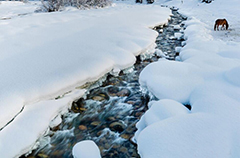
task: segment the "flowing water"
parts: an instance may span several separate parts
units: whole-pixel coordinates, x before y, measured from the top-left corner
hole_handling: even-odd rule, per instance
[[[140,60],[140,56],[132,69],[126,73],[121,72],[118,76],[108,75],[106,79],[101,86],[90,90],[86,97],[73,102],[71,110],[62,117],[62,123],[56,127],[52,128],[46,136],[42,138],[42,142],[47,142],[27,156],[22,156],[22,158],[26,157],[31,158],[67,158],[72,157],[71,151],[73,146],[78,142],[84,140],[93,140],[98,146],[101,152],[101,156],[104,158],[128,158],[133,157],[138,158],[137,149],[136,145],[131,140],[136,130],[135,125],[142,115],[147,109],[147,105],[150,100],[157,99],[147,93],[143,93],[138,82],[139,75],[142,69],[151,62],[157,61],[160,57],[164,57],[173,61],[178,54],[176,47],[181,47],[183,39],[182,36],[183,28],[182,21],[186,19],[178,14],[176,10],[172,10],[173,14],[167,25],[157,27],[154,29],[160,33],[156,41],[158,51],[150,59]],[[179,37],[178,38],[174,37],[174,34]]]

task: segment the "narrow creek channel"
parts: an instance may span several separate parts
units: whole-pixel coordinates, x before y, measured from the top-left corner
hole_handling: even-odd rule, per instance
[[[155,98],[146,93],[143,93],[138,82],[139,75],[143,68],[150,63],[156,61],[161,57],[164,57],[173,61],[178,54],[178,53],[176,48],[181,47],[183,39],[182,37],[183,27],[182,21],[186,18],[181,16],[176,10],[172,9],[172,14],[171,19],[167,25],[155,27],[159,34],[156,41],[158,51],[156,51],[155,55],[149,59],[141,60],[138,56],[137,61],[132,70],[127,73],[120,72],[119,76],[108,75],[106,80],[102,84],[101,86],[90,90],[86,97],[73,102],[71,110],[62,117],[62,123],[56,127],[51,129],[49,133],[42,140],[48,142],[32,152],[29,156],[21,156],[21,158],[68,158],[72,157],[71,151],[73,146],[78,142],[84,140],[93,140],[98,146],[101,152],[101,156],[104,158],[128,158],[132,157],[139,158],[136,145],[131,140],[136,130],[135,125],[142,115],[147,109],[147,103]]]

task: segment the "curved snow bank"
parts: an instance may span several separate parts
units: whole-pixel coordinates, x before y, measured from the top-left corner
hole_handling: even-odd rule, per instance
[[[166,113],[172,113],[172,103],[168,103],[169,108],[160,109],[162,113],[156,111],[156,107],[152,106],[146,114],[141,119],[137,125],[138,129],[135,136],[138,145],[139,153],[142,158],[157,158],[161,157],[174,158],[178,157],[181,158],[209,158],[213,157],[226,158],[238,158],[240,155],[239,146],[240,148],[240,97],[240,78],[240,62],[239,58],[240,48],[240,37],[237,30],[240,30],[239,25],[236,21],[238,18],[235,13],[238,9],[240,2],[233,0],[227,2],[223,0],[213,1],[210,5],[198,4],[191,2],[184,2],[181,7],[185,7],[183,9],[187,15],[192,16],[186,23],[187,27],[185,31],[186,42],[186,46],[181,49],[180,56],[181,62],[160,60],[156,63],[151,64],[143,70],[140,76],[140,82],[142,86],[146,87],[155,95],[160,99],[173,99],[181,103],[189,103],[192,107],[191,113],[183,113],[180,115],[175,115],[162,119],[157,119],[165,116]],[[213,31],[213,25],[217,14],[221,15],[225,13],[224,17],[227,17],[228,21],[235,21],[235,26],[230,24],[230,27],[236,27],[229,31]],[[148,113],[152,113],[151,118]],[[177,112],[178,108],[174,108]],[[221,7],[221,12],[218,11]]]
[[[83,85],[87,82],[95,81],[112,70],[116,71],[130,67],[134,64],[136,55],[153,46],[158,33],[149,28],[167,22],[170,14],[170,10],[159,6],[149,5],[136,5],[118,4],[113,7],[103,9],[83,10],[70,10],[61,12],[32,14],[27,16],[14,18],[7,20],[0,20],[0,30],[1,34],[0,43],[1,52],[0,61],[0,72],[1,76],[0,83],[0,128],[4,127],[0,132],[0,152],[3,157],[13,157],[18,156],[30,150],[37,139],[48,127],[51,120],[60,112],[67,107],[67,104],[74,98],[51,100],[68,92],[73,91],[77,87]],[[9,124],[5,127],[16,115],[18,116]],[[6,3],[1,3],[2,8]]]
[[[218,116],[213,116],[208,114],[200,113],[194,114],[187,114],[157,122],[151,125],[140,133],[138,140],[138,147],[140,154],[142,158],[155,158],[164,157],[171,158],[182,157],[186,158],[197,157],[201,158],[220,157],[222,158],[227,157],[238,157],[239,151],[239,143],[238,145],[239,138],[235,139],[231,136],[238,134],[237,129],[239,129],[239,125],[234,127],[231,121],[230,122]],[[236,133],[232,132],[235,131]]]
[[[0,28],[2,38],[0,44],[1,50],[1,55],[0,59],[1,63],[0,70],[1,78],[0,83],[1,91],[0,95],[1,101],[0,108],[5,110],[0,110],[0,127],[2,127],[22,109],[23,104],[30,104],[35,101],[55,97],[73,89],[77,86],[80,86],[88,82],[96,80],[113,69],[124,69],[134,64],[135,60],[135,55],[138,55],[144,49],[152,45],[156,39],[157,33],[149,28],[160,23],[166,23],[170,13],[169,9],[156,6],[145,6],[123,5],[125,4],[105,9],[96,9],[92,10],[60,12],[48,14],[44,13],[8,20],[8,25],[2,25]],[[15,98],[20,98],[16,101],[15,102]]]
[[[173,61],[171,61],[163,59],[158,62],[149,65],[141,72],[139,81],[141,85],[141,86],[145,87],[151,91],[154,95],[160,99],[172,99],[182,103],[188,103],[189,99],[189,97],[191,93],[197,85],[199,85],[203,80],[203,79],[200,75],[201,69],[198,67],[192,64]],[[158,84],[161,83],[163,84]]]
[[[140,120],[136,125],[136,126],[138,130],[135,134],[134,138],[135,140],[138,139],[139,134],[148,126],[157,122],[171,117],[175,117],[181,115],[189,113],[189,111],[185,106],[180,103],[173,100],[165,99],[163,99],[159,101],[153,101],[149,103],[150,109],[142,116]]]
[[[14,120],[0,132],[0,152],[2,157],[7,158],[18,157],[25,153],[26,153],[38,146],[37,145],[36,142],[40,136],[42,136],[48,129],[51,120],[52,120],[59,114],[67,112],[68,108],[70,108],[72,101],[76,99],[81,97],[85,92],[84,90],[79,90],[66,95],[63,99],[43,101],[33,104],[25,106],[22,112],[18,115],[16,119]],[[59,124],[62,122],[56,122]]]

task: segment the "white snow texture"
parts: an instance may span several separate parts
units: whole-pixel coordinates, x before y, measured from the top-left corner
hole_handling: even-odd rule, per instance
[[[100,151],[98,147],[95,143],[96,142],[94,142],[90,140],[86,140],[82,141],[74,145],[72,152],[72,154],[74,157],[75,158],[101,158]]]
[[[37,139],[43,135],[50,126],[55,126],[61,121],[59,116],[67,111],[72,101],[84,95],[85,91],[78,88],[88,82],[95,81],[110,71],[117,72],[133,65],[135,61],[135,56],[145,52],[153,52],[155,46],[154,42],[158,33],[150,29],[156,25],[166,23],[171,13],[169,8],[159,6],[163,5],[179,7],[179,12],[187,16],[188,20],[184,22],[186,28],[184,31],[185,47],[175,49],[181,52],[178,61],[170,61],[162,59],[146,67],[140,75],[140,83],[142,87],[146,88],[160,100],[149,103],[149,110],[142,117],[137,126],[138,130],[134,138],[138,145],[138,152],[142,158],[210,158],[214,157],[221,158],[236,158],[240,157],[240,75],[240,41],[239,0],[216,0],[209,4],[203,3],[198,0],[174,0],[170,1],[160,0],[151,5],[141,5],[124,2],[117,2],[105,9],[79,10],[71,8],[61,12],[49,13],[34,13],[36,7],[35,3],[7,2],[1,1],[0,10],[0,103],[0,157],[9,158],[18,157],[36,147]],[[214,21],[219,18],[226,18],[230,25],[229,30],[213,31]],[[87,152],[81,152],[82,148],[77,147],[72,151],[76,157]],[[99,157],[98,149],[92,141],[89,148]],[[184,104],[190,104],[192,109],[188,110]],[[164,57],[164,53],[157,49],[158,54]],[[175,38],[182,38],[180,34],[175,34]],[[61,99],[56,99],[59,95]]]
[[[186,27],[185,34],[186,44],[180,51],[180,61],[173,61],[161,60],[146,67],[142,72],[140,76],[140,83],[157,97],[160,101],[154,103],[137,124],[138,130],[135,135],[135,139],[138,145],[138,151],[142,158],[210,158],[214,157],[223,158],[236,158],[240,157],[240,114],[240,51],[240,32],[239,11],[240,1],[234,0],[218,0],[208,4],[199,1],[187,0],[180,1],[177,0],[164,3],[170,6],[177,6],[182,14],[188,16],[188,20],[184,22]],[[213,31],[214,21],[219,18],[226,18],[230,25],[229,30]],[[184,104],[189,104],[193,108],[189,112],[183,108]]]
[[[80,10],[69,7],[65,11],[50,13],[33,13],[38,6],[34,2],[28,3],[5,1],[0,4],[0,76],[0,130],[0,157],[9,158],[21,156],[35,147],[37,139],[43,135],[50,126],[54,126],[60,121],[57,116],[65,112],[73,100],[81,97],[85,91],[78,88],[88,82],[96,81],[110,71],[117,72],[121,70],[132,66],[136,60],[135,56],[145,52],[154,52],[155,42],[158,33],[150,28],[157,25],[167,23],[171,13],[169,9],[153,5],[141,5],[118,3],[114,3],[113,6],[101,9]]]

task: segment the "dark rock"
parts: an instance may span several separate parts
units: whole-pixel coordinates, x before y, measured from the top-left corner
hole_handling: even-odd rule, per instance
[[[128,96],[129,96],[131,92],[130,91],[129,89],[124,89],[120,90],[118,93],[117,91],[117,96],[121,97]]]
[[[74,132],[75,138],[75,139],[79,141],[79,140],[83,140],[84,138],[83,132],[78,130],[78,134],[77,132]]]
[[[104,148],[106,149],[108,149],[112,146],[110,144],[106,143],[105,142]]]
[[[106,99],[102,96],[94,96],[92,99],[96,101],[102,101]]]
[[[114,122],[109,125],[109,126],[112,131],[115,131],[121,133],[123,131],[125,131],[123,130],[127,127],[121,122]]]
[[[129,140],[131,136],[127,134],[121,134],[120,137],[121,137],[128,140],[128,138]]]
[[[110,86],[112,87],[107,88],[107,91],[110,96],[117,96],[118,91],[119,93],[119,88],[114,86]]]
[[[96,94],[90,98],[96,101],[98,101],[109,100],[109,96],[105,93],[101,92],[101,93]]]
[[[84,111],[86,110],[83,110],[84,106],[85,106],[85,102],[83,98],[81,98],[77,101],[72,103],[71,110],[76,113],[78,113]]]
[[[111,116],[107,118],[106,117],[106,121],[115,121],[117,119]]]
[[[185,107],[189,109],[190,111],[192,107],[190,106],[192,105],[185,105]]]
[[[119,144],[115,144],[111,147],[114,149],[117,149],[121,146]]]
[[[97,134],[97,136],[100,136],[102,133],[102,131],[98,131]]]
[[[52,131],[56,131],[60,129],[60,125],[56,125],[58,126],[52,127],[49,129]]]
[[[45,154],[39,153],[37,156],[40,158],[50,158]]]
[[[101,122],[99,121],[95,121],[93,122],[89,125],[96,126],[97,126],[101,124]]]
[[[121,85],[121,80],[120,82],[119,78],[116,78],[113,77],[109,78],[109,79],[107,83],[107,85]]]
[[[87,109],[82,107],[78,109],[80,110],[78,111],[83,112],[87,110]]]
[[[128,149],[125,147],[121,147],[120,150],[121,152],[126,153],[128,152]]]
[[[127,127],[126,132],[130,134],[134,134],[134,133],[136,130],[135,124],[130,125],[132,126]]]

